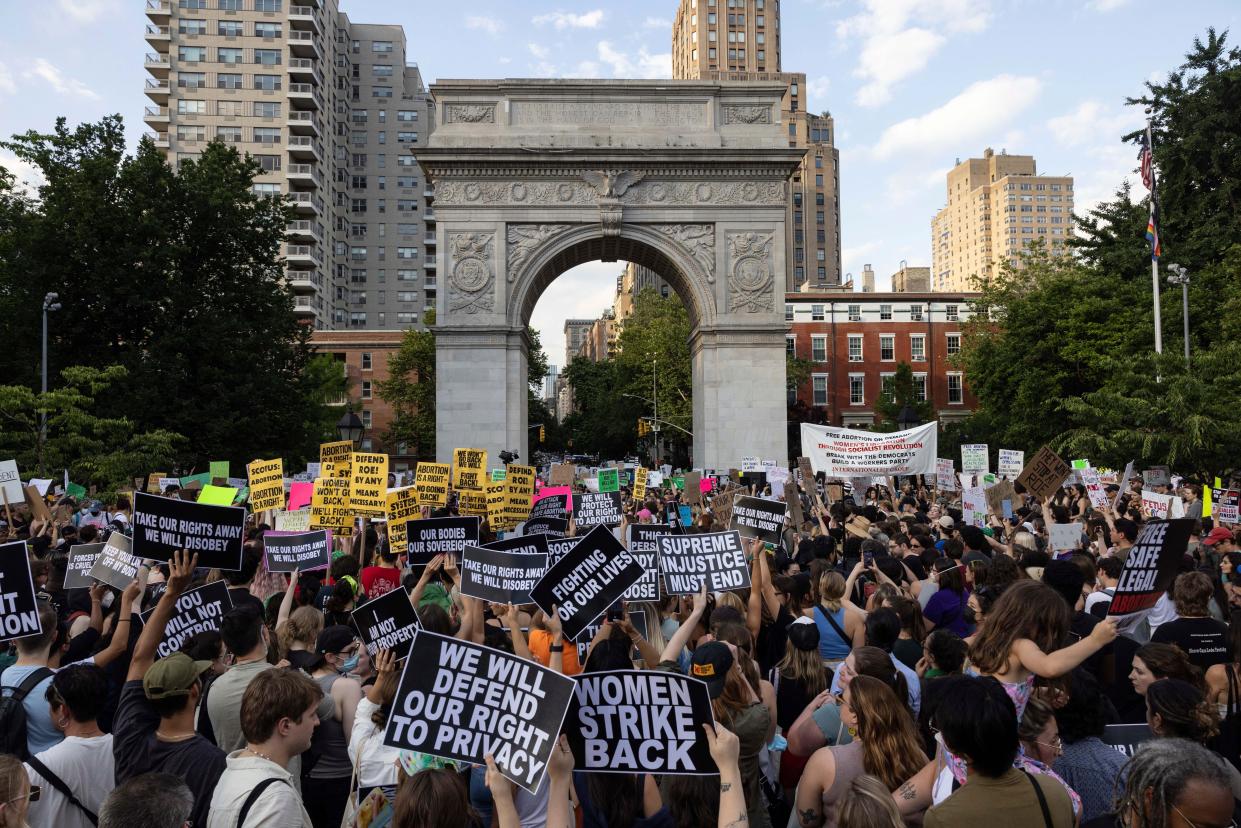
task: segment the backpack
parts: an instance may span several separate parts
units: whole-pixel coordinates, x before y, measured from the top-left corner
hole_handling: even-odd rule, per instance
[[[0,752],[14,755],[24,760],[29,758],[27,734],[27,720],[23,702],[26,697],[40,682],[53,675],[53,671],[46,667],[41,667],[30,673],[17,687],[5,687],[0,690]]]

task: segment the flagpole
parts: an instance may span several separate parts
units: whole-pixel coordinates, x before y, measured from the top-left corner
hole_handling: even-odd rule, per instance
[[[1146,108],[1147,119],[1142,152],[1139,157],[1143,182],[1150,192],[1150,202],[1147,235],[1151,245],[1151,272],[1152,276],[1155,346],[1156,354],[1163,354],[1158,258],[1160,251],[1157,207],[1156,180],[1153,159],[1153,144],[1151,116],[1151,108]]]
[[[1153,257],[1151,263],[1152,271],[1155,346],[1155,350],[1157,354],[1162,354],[1163,350],[1162,341],[1161,311],[1160,302],[1159,267],[1158,259]]]

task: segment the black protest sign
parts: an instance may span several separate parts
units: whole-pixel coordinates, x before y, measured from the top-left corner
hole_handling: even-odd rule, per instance
[[[1146,723],[1134,723],[1132,724],[1113,724],[1105,725],[1101,741],[1126,756],[1132,758],[1140,744],[1156,737]]]
[[[16,541],[0,545],[0,642],[41,634],[42,630],[28,553],[25,541]]]
[[[354,609],[351,614],[353,623],[372,658],[381,650],[391,650],[397,659],[405,658],[420,627],[418,616],[404,588],[397,588]]]
[[[173,614],[166,625],[161,643],[157,647],[157,658],[163,658],[179,651],[186,640],[201,632],[218,630],[221,618],[233,606],[226,581],[219,580],[185,592],[177,598]],[[139,616],[145,625],[155,611],[154,606]]]
[[[701,680],[671,672],[623,670],[619,671],[584,673],[575,677],[574,697],[566,723],[566,733],[574,758],[575,769],[586,772],[709,775],[719,773],[710,752],[703,726],[715,723],[707,685]]]
[[[1152,521],[1143,527],[1134,544],[1129,550],[1112,599],[1108,609],[1108,616],[1124,616],[1150,609],[1171,586],[1177,575],[1188,547],[1188,541],[1195,519],[1178,519],[1169,521]]]
[[[549,555],[549,539],[543,535],[530,535],[528,536],[513,536],[487,544],[483,548],[495,551],[537,555]]]
[[[524,522],[522,529],[524,535],[543,535],[555,538],[562,538],[566,536],[568,531],[568,520],[563,518],[543,517],[530,519]]]
[[[532,661],[491,648],[423,631],[417,635],[402,674],[383,738],[386,746],[479,765],[489,753],[504,776],[531,793],[539,787],[573,695],[574,681]]]
[[[754,487],[756,491],[760,491],[765,487],[767,480],[767,474],[763,471],[750,471],[743,473],[740,477],[740,483],[742,487]]]
[[[551,613],[553,604],[557,605],[565,638],[573,639],[588,624],[604,613],[626,590],[640,579],[643,573],[641,565],[615,538],[607,527],[600,525],[593,529],[574,546],[573,550],[547,569],[546,573],[532,591],[531,598],[546,613]]]
[[[452,553],[458,562],[466,545],[478,545],[480,520],[476,517],[447,517],[410,521],[406,523],[407,547],[410,565],[426,565],[437,555]]]
[[[768,544],[775,546],[779,543],[787,506],[785,503],[756,497],[743,496],[736,498],[733,507],[730,528],[736,530],[745,538],[757,538]]]
[[[89,578],[122,590],[137,577],[142,561],[131,554],[132,540],[118,532],[112,532],[88,574]]]
[[[581,633],[577,636],[574,642],[578,652],[579,663],[585,665],[589,652],[589,646],[601,629],[604,619],[600,618],[585,627]],[[630,623],[643,639],[649,639],[646,611],[626,608],[626,616]],[[636,661],[641,657],[639,652],[635,646],[632,651],[632,659]]]
[[[748,588],[750,584],[750,575],[740,535],[737,531],[692,535],[669,535],[658,538],[660,565],[665,594],[698,594],[705,579],[708,591],[724,591]]]
[[[465,548],[461,563],[461,594],[495,603],[508,604],[530,604],[530,591],[542,576],[546,568],[547,555],[502,551],[469,545]]]
[[[246,510],[241,507],[207,505],[139,493],[135,493],[132,555],[138,558],[168,561],[177,550],[199,553],[198,566],[236,572],[241,568]]]
[[[556,494],[543,497],[534,503],[529,514],[529,519],[544,518],[566,518],[568,510],[571,505],[571,495],[563,494]]]
[[[606,492],[602,493],[588,493],[573,496],[573,515],[578,528],[583,529],[599,525],[610,527],[618,526],[622,520],[622,500],[619,492]]]
[[[548,562],[548,568],[552,567],[561,559],[571,552],[582,538],[580,537],[572,537],[561,539],[546,538],[546,536],[527,536],[526,541],[535,538],[545,538],[545,542],[547,546]],[[491,544],[489,548],[495,548],[497,544]]]
[[[290,572],[297,570],[304,572],[329,566],[331,549],[329,534],[325,529],[310,532],[287,534],[269,531],[264,534],[264,546],[267,570],[271,572]]]
[[[657,537],[672,532],[671,526],[664,524],[631,524],[628,528],[628,549],[643,568],[643,577],[624,593],[623,598],[629,601],[658,601],[660,596]]]
[[[64,589],[90,588],[94,582],[90,577],[90,573],[95,561],[104,548],[105,544],[101,542],[89,544],[77,544],[70,547],[64,582]]]

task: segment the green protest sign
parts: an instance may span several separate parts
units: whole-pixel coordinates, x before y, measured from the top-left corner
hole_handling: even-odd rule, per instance
[[[506,468],[500,468],[496,469],[492,469],[490,478],[492,482],[502,482],[506,480],[507,472]]]
[[[599,492],[603,493],[610,492],[618,492],[620,487],[618,470],[614,468],[609,469],[600,469],[597,479]]]
[[[212,477],[210,472],[205,472],[196,475],[192,475],[180,478],[180,488],[187,488],[193,483],[197,483],[201,486],[210,485]]]
[[[66,489],[66,494],[75,498],[82,498],[87,494],[87,490],[81,485],[73,483],[69,483]]]
[[[230,477],[230,466],[229,461],[210,461],[209,468],[209,472],[211,479],[226,479]]]

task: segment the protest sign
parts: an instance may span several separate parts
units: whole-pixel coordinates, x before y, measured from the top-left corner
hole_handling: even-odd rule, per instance
[[[1050,496],[1058,490],[1071,467],[1048,446],[1043,445],[1014,481],[1036,497],[1042,499]]]
[[[212,582],[185,592],[177,598],[173,613],[165,626],[163,638],[156,649],[157,658],[164,658],[180,650],[184,642],[195,635],[207,631],[218,630],[221,618],[233,605],[226,581],[221,580]],[[154,607],[140,614],[141,621],[146,625],[155,611]]]
[[[494,531],[508,530],[514,527],[517,521],[510,522],[505,515],[505,508],[507,500],[507,491],[505,481],[497,481],[493,480],[488,482],[486,490],[487,508],[487,515],[490,528]]]
[[[483,491],[486,483],[487,464],[488,454],[486,450],[469,448],[455,448],[453,456],[453,463],[452,486],[456,491]]]
[[[508,552],[516,554],[549,555],[549,546],[551,539],[541,534],[535,535],[514,536],[495,541],[482,547],[489,550]],[[570,545],[575,544],[577,539],[573,538]]]
[[[506,469],[501,468],[497,469],[492,469],[490,473],[490,478],[491,482],[500,482],[506,480]]]
[[[296,511],[277,511],[275,515],[275,530],[293,533],[310,531],[310,523],[311,513],[309,509],[303,509]]]
[[[990,469],[989,462],[989,448],[987,444],[965,444],[961,445],[962,472],[969,472],[988,473]]]
[[[482,518],[487,517],[487,492],[475,492],[463,491],[458,493],[458,509],[460,514],[464,516],[476,516]]]
[[[766,479],[767,475],[765,471],[749,472],[740,475],[740,483],[743,488],[750,488],[756,492],[761,492],[766,484]]]
[[[598,474],[599,492],[604,493],[619,492],[619,474],[617,469],[612,468],[610,469],[601,469]]]
[[[31,485],[23,486],[23,491],[26,503],[28,504],[31,511],[32,517],[36,520],[46,521],[51,520],[51,513],[44,498],[39,492],[35,486]]]
[[[715,520],[716,525],[727,525],[731,524],[733,503],[737,491],[734,487],[723,491],[715,496],[710,503],[710,510]]]
[[[113,532],[100,551],[88,573],[88,577],[93,581],[97,581],[122,590],[137,577],[141,564],[141,559],[131,554],[132,542],[129,538],[118,532]]]
[[[320,464],[321,470],[320,478],[325,479],[338,479],[349,481],[351,477],[351,463],[347,460],[342,461],[334,461],[324,462]]]
[[[145,489],[148,493],[157,494],[162,493],[161,480],[168,477],[167,472],[151,472],[148,476]]]
[[[429,563],[436,555],[452,554],[458,562],[466,545],[475,545],[479,543],[480,521],[478,517],[445,517],[406,521],[407,549],[410,565],[421,565]]]
[[[575,466],[571,463],[554,464],[551,468],[549,479],[549,484],[553,486],[572,486],[575,480],[576,472]]]
[[[23,486],[18,467],[14,459],[0,461],[0,494],[5,502],[11,505],[16,505],[24,500]]]
[[[205,505],[136,492],[133,519],[132,554],[139,559],[170,560],[175,551],[184,550],[198,554],[198,566],[233,571],[241,569],[243,537],[246,512],[242,507]]]
[[[864,432],[852,429],[801,424],[802,447],[809,459],[814,472],[823,472],[829,476],[934,474],[937,446],[937,422],[931,422],[909,430],[883,434]]]
[[[264,546],[267,570],[273,572],[291,572],[295,569],[304,572],[326,567],[330,565],[331,546],[330,535],[325,529],[294,534],[283,534],[269,531],[264,534]]]
[[[529,516],[535,489],[535,471],[532,466],[508,465],[504,482],[504,497],[501,513],[504,529],[511,528]]]
[[[739,531],[691,535],[666,535],[658,537],[660,567],[665,594],[697,594],[705,579],[708,591],[725,591],[750,587],[750,575]]]
[[[418,504],[428,506],[446,506],[451,472],[451,468],[449,464],[426,462],[418,462],[415,478],[415,487],[418,493]]]
[[[539,535],[537,536],[528,536],[523,540],[543,539],[547,546],[549,568],[574,550],[582,537],[568,537],[560,540]],[[488,546],[495,546],[495,543]]]
[[[966,524],[975,526],[980,528],[985,527],[987,516],[987,506],[985,490],[980,487],[969,487],[962,490],[962,519]]]
[[[524,535],[545,535],[551,537],[562,538],[567,535],[569,521],[564,518],[540,517],[542,518],[530,518],[521,525],[521,530]]]
[[[405,554],[407,550],[406,523],[420,516],[421,510],[418,501],[418,489],[412,486],[388,491],[385,497],[385,508],[389,545],[393,553],[398,555]]]
[[[1018,450],[1000,449],[998,453],[998,475],[1011,481],[1017,479],[1025,465],[1025,452]]]
[[[1144,526],[1129,551],[1108,611],[1108,616],[1118,616],[1118,623],[1123,631],[1138,622],[1142,611],[1150,609],[1169,588],[1178,573],[1188,546],[1189,537],[1194,523],[1193,518],[1180,520],[1151,522]]]
[[[1151,519],[1166,519],[1169,515],[1173,496],[1161,494],[1144,489],[1141,494],[1143,511],[1147,513]]]
[[[791,526],[797,531],[801,531],[805,516],[803,510],[802,500],[796,485],[786,487],[784,494]]]
[[[0,545],[0,642],[37,635],[42,632],[35,589],[31,572],[30,561],[25,541],[16,541]]]
[[[586,626],[573,642],[577,649],[580,664],[585,664],[589,654],[590,646],[606,621],[606,615]],[[633,628],[645,639],[649,639],[646,613],[642,610],[626,608],[625,614]],[[636,661],[642,657],[635,647],[632,652],[632,659]]]
[[[462,556],[460,590],[461,594],[494,603],[511,604],[530,604],[530,591],[543,576],[547,565],[547,555],[501,551],[467,544]]]
[[[1104,732],[1100,739],[1103,743],[1108,745],[1126,757],[1132,758],[1140,745],[1144,742],[1154,739],[1155,735],[1145,722],[1128,724],[1112,724],[1104,725]]]
[[[347,440],[320,444],[320,463],[334,463],[339,467],[343,465],[347,470],[354,448],[354,444]]]
[[[196,502],[209,505],[232,505],[237,494],[238,490],[234,488],[212,485],[208,485],[203,487]],[[255,511],[263,511],[252,508]]]
[[[394,705],[384,733],[385,746],[480,765],[489,753],[504,776],[531,793],[539,788],[573,694],[573,680],[529,660],[491,648],[424,631],[417,635],[399,681]]]
[[[1016,493],[1013,483],[1006,479],[1002,479],[997,483],[986,488],[985,493],[988,509],[991,511],[999,511],[1003,502],[1007,500],[1011,503],[1016,499]]]
[[[1143,483],[1145,487],[1164,486],[1171,486],[1171,477],[1169,467],[1165,466],[1152,466],[1142,472]]]
[[[1047,525],[1049,542],[1053,552],[1077,550],[1082,537],[1082,526],[1077,523],[1051,523]]]
[[[605,493],[588,493],[573,496],[573,516],[579,530],[599,525],[614,527],[620,525],[623,515],[621,496],[618,492],[607,492]]]
[[[739,531],[743,538],[759,538],[765,543],[774,545],[779,543],[786,512],[786,504],[757,497],[743,496],[735,498],[729,528]]]
[[[569,711],[566,730],[576,770],[587,772],[711,775],[719,772],[711,756],[703,726],[714,722],[709,692],[704,681],[675,673],[659,671],[622,670],[581,674],[575,678],[574,699]]]
[[[1214,518],[1218,524],[1235,524],[1241,521],[1241,492],[1234,489],[1211,488]]]
[[[155,494],[160,494],[167,491],[171,488],[180,488],[180,479],[175,477],[161,477],[156,488]]]
[[[1123,495],[1130,490],[1130,481],[1133,475],[1135,461],[1130,460],[1127,464],[1122,476],[1118,481],[1119,488],[1112,505],[1113,510],[1119,511],[1120,507],[1120,502]]]
[[[351,618],[372,660],[381,649],[391,650],[398,660],[407,656],[420,627],[418,616],[404,588],[397,588],[354,609],[351,614]]]
[[[350,485],[348,480],[336,478],[321,478],[315,481],[311,507],[310,529],[352,530],[354,522],[354,514],[351,508],[349,495]]]
[[[778,499],[783,497],[786,485],[790,478],[790,474],[789,470],[782,467],[776,467],[768,471],[768,482],[772,496]],[[697,502],[701,503],[701,494],[697,501],[690,498],[690,492],[686,491],[686,500],[692,503]]]
[[[684,498],[687,503],[694,504],[700,504],[703,502],[702,489],[702,477],[700,473],[696,472],[689,472],[684,477]]]
[[[600,616],[643,575],[642,566],[615,538],[607,527],[598,524],[574,546],[571,552],[549,566],[544,576],[531,592],[532,599],[546,613],[552,613],[552,605],[556,603],[565,638],[575,638],[582,628]]]
[[[351,471],[349,496],[351,509],[354,515],[368,515],[383,516],[385,512],[389,457],[385,454],[355,452],[350,456]]]
[[[1082,480],[1087,492],[1092,508],[1099,510],[1107,506],[1108,500],[1106,491],[1101,481],[1099,473],[1096,469],[1086,468],[1081,471]]]
[[[63,587],[67,590],[91,587],[94,582],[89,576],[96,560],[104,548],[105,544],[101,542],[88,544],[76,544],[70,547]]]
[[[672,527],[667,524],[629,524],[628,529],[628,550],[643,568],[643,576],[621,596],[628,601],[647,601],[656,602],[660,600],[659,579],[658,550],[657,537],[671,533]]]
[[[530,519],[549,517],[554,518],[565,518],[572,507],[572,494],[568,487],[557,487],[555,491],[550,487],[544,487],[539,497],[535,501],[529,514]]]
[[[287,506],[287,511],[296,511],[309,506],[312,500],[314,487],[313,479],[305,482],[301,481],[291,483]]]
[[[305,479],[308,481],[312,481],[320,476],[321,476],[321,468],[322,464],[319,462],[308,462],[306,466]]]
[[[247,465],[248,484],[250,491],[250,506],[252,511],[259,512],[271,509],[280,509],[285,503],[285,493],[283,481],[283,462],[280,458],[273,460],[255,460]]]
[[[230,471],[230,462],[226,460],[224,461],[209,461],[209,472],[213,480],[217,479],[226,480],[231,476]]]

